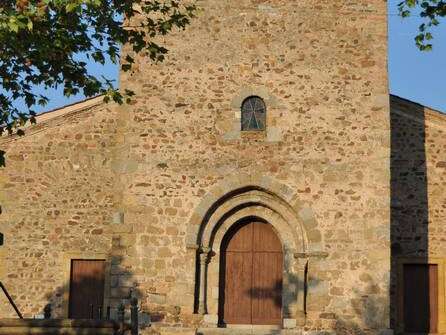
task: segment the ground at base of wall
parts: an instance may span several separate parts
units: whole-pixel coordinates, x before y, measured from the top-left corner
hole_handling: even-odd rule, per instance
[[[332,330],[307,331],[296,329],[271,329],[267,330],[263,329],[249,329],[209,328],[197,328],[163,327],[156,326],[150,328],[149,332],[142,332],[141,335],[339,335],[336,331]],[[357,333],[353,332],[348,335],[393,335],[393,331],[388,329],[384,330],[380,330]],[[347,335],[346,332],[342,335]]]

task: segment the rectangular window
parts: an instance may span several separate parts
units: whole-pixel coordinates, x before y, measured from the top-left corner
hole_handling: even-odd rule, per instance
[[[438,293],[438,264],[404,264],[403,269],[403,308],[404,330],[409,333],[437,333],[438,329],[438,312],[439,308]]]
[[[71,260],[70,288],[69,297],[69,318],[74,319],[94,319],[99,318],[100,313],[103,309],[105,278],[105,260]]]

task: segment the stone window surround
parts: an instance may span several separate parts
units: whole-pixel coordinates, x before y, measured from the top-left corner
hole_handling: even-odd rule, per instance
[[[403,257],[397,257],[397,289],[396,287],[397,301],[396,312],[397,318],[396,333],[402,333],[404,330],[404,309],[403,311],[404,303],[403,268],[405,264],[430,264],[439,266],[438,267],[438,333],[446,333],[446,306],[445,295],[446,257],[428,256],[430,257]]]
[[[103,304],[104,308],[103,314],[105,311],[105,307],[109,305],[110,299],[110,273],[111,263],[108,258],[108,254],[104,253],[86,251],[84,252],[68,252],[64,253],[62,258],[63,266],[63,275],[64,283],[63,290],[62,317],[68,318],[69,312],[69,297],[70,291],[71,269],[71,261],[76,259],[81,260],[105,260],[105,269],[104,296],[104,300]]]
[[[188,247],[196,253],[198,264],[196,276],[196,288],[198,304],[195,311],[204,316],[204,322],[213,327],[218,327],[218,310],[220,267],[220,247],[222,239],[229,228],[244,218],[253,217],[263,219],[272,225],[282,243],[284,250],[283,299],[282,304],[283,328],[293,328],[304,325],[305,321],[304,291],[305,279],[305,270],[310,260],[327,256],[320,248],[319,240],[308,239],[308,236],[317,236],[314,232],[317,224],[311,209],[307,205],[300,203],[293,191],[284,185],[278,183],[268,177],[239,175],[227,179],[222,182],[202,200],[191,220],[187,237]]]
[[[231,122],[232,126],[230,131],[226,132],[222,137],[226,140],[236,140],[252,136],[258,137],[261,134],[265,142],[278,142],[282,140],[282,130],[277,126],[279,115],[280,104],[277,98],[269,92],[267,88],[260,86],[258,87],[242,87],[237,94],[232,100],[230,106],[232,113]],[[241,109],[243,101],[252,96],[256,96],[261,98],[265,104],[267,112],[266,115],[266,130],[244,131],[241,130]]]

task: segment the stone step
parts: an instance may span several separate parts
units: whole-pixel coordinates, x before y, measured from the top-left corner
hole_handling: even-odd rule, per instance
[[[80,335],[78,334],[87,335],[114,335],[116,332],[116,330],[108,328],[101,329],[99,328],[81,328],[45,327],[40,328],[38,327],[0,327],[0,335]]]
[[[303,333],[299,330],[277,329],[272,328],[252,327],[248,327],[244,328],[200,328],[196,330],[196,335],[300,335]]]
[[[0,319],[0,335],[80,335],[114,335],[119,328],[119,324],[113,321],[91,320],[52,319]]]
[[[210,327],[206,328],[194,328],[172,327],[153,324],[151,328],[152,334],[169,335],[336,335],[336,331],[305,331],[301,329],[286,329],[272,328],[268,326],[235,326],[227,328],[214,328]],[[385,335],[394,335],[392,334],[382,334]]]

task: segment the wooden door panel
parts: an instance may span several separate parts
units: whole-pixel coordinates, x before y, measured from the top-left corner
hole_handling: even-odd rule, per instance
[[[220,296],[223,301],[223,314],[220,318],[225,324],[247,324],[270,325],[281,325],[283,256],[281,243],[270,224],[260,222],[249,222],[229,231],[222,244],[222,264],[224,273]]]
[[[252,254],[244,252],[227,252],[226,257],[225,288],[224,322],[228,324],[251,324],[251,297],[252,267]]]
[[[253,226],[253,251],[259,251],[282,252],[282,245],[278,237],[274,231],[271,225],[266,223],[254,223]]]
[[[411,333],[433,333],[437,332],[438,318],[438,269],[437,265],[419,264],[406,264],[403,268],[404,291],[403,296],[403,310],[405,331]]]
[[[99,309],[103,309],[105,275],[105,260],[72,260],[71,267],[70,292],[69,303],[69,318],[79,319],[99,318]]]
[[[230,239],[227,245],[226,249],[227,251],[252,252],[252,243],[253,223],[248,223],[250,224],[245,224],[241,226],[236,229],[229,231],[229,235]]]
[[[420,265],[404,265],[404,319],[405,331],[410,332],[424,332],[428,331],[427,319],[426,318],[427,314],[419,311],[425,311],[428,307],[427,296],[425,293],[427,282],[427,278],[424,277],[426,273],[420,270]]]
[[[282,253],[255,252],[253,255],[253,270],[252,301],[252,324],[281,325],[282,295],[282,270],[283,258]]]
[[[429,265],[429,315],[429,325],[430,329],[429,329],[431,333],[438,333],[438,265]]]

